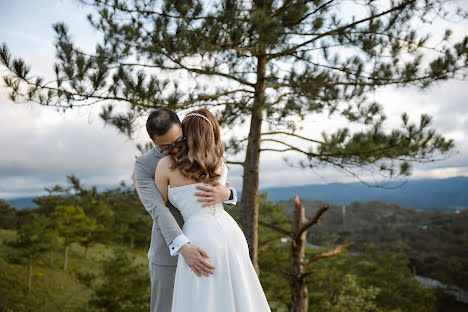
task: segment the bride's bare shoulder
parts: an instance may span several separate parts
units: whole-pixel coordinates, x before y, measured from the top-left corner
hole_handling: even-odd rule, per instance
[[[172,161],[171,157],[170,156],[166,156],[162,158],[161,158],[158,163],[159,166],[159,164],[164,165],[170,165]]]
[[[172,158],[170,156],[166,156],[162,158],[161,158],[158,163],[157,166],[161,172],[163,171],[168,173],[173,170],[170,169],[171,165],[172,167],[173,162]]]

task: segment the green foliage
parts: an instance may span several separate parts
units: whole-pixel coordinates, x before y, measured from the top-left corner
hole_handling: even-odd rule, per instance
[[[309,290],[310,296],[310,306],[312,310],[330,309],[330,301],[340,305],[338,300],[348,300],[353,293],[362,296],[350,307],[350,311],[358,307],[371,309],[371,303],[376,305],[378,311],[436,311],[436,298],[433,290],[423,288],[408,268],[409,261],[404,252],[404,244],[372,244],[365,244],[365,251],[357,253],[344,253],[324,261],[319,261],[313,264],[311,280]],[[353,275],[345,288],[343,284],[347,274]]]
[[[136,307],[126,311],[139,311],[140,301],[145,301],[146,308],[149,303],[149,289],[148,264],[145,252],[140,250],[131,254],[123,251],[115,253],[112,247],[98,244],[91,248],[89,260],[82,258],[83,247],[74,243],[70,247],[70,266],[67,272],[63,271],[60,263],[63,255],[61,250],[54,249],[46,253],[41,253],[34,259],[33,270],[33,288],[28,292],[27,264],[7,263],[4,259],[15,250],[8,242],[16,236],[14,231],[0,230],[0,311],[37,312],[70,311],[103,311],[91,305],[90,300],[98,298],[95,292],[104,287],[108,282],[115,283],[124,283],[123,291],[134,291],[132,303],[127,306]],[[117,296],[119,290],[116,285],[115,291]],[[111,262],[115,266],[108,266]],[[132,280],[134,284],[128,285]],[[126,289],[131,286],[133,290]],[[146,299],[141,299],[142,295]]]
[[[277,225],[287,231],[291,231],[290,219],[285,216],[285,207],[281,205],[275,203],[267,199],[268,193],[263,193],[259,195],[260,214],[259,218],[263,221],[272,224]],[[261,226],[259,228],[259,249],[268,248],[271,243],[276,242],[285,235],[271,229],[267,227]]]
[[[151,232],[152,224],[152,220],[145,210],[138,197],[135,190],[125,186],[125,183],[122,187],[109,190],[102,193],[102,197],[106,205],[107,205],[111,208],[113,215],[113,221],[110,227],[112,234],[112,241],[122,243],[127,242],[130,247],[134,247],[147,248],[150,243],[150,235],[146,235]]]
[[[82,207],[88,223],[85,230],[81,232],[81,244],[86,247],[86,251],[90,247],[99,242],[104,243],[110,241],[110,233],[113,222],[114,212],[111,207],[106,201],[106,196],[98,193],[97,188],[94,186],[88,189],[85,188],[77,177],[73,175],[68,175],[67,179],[74,191],[74,195],[71,197],[73,204]]]
[[[275,311],[287,311],[287,302],[289,302],[290,296],[288,280],[283,277],[282,269],[286,268],[289,261],[289,245],[280,243],[280,239],[284,236],[276,231],[263,226],[259,226],[259,255],[260,277],[261,282],[271,308]],[[290,230],[290,224],[284,213],[285,207],[274,203],[271,201],[267,200],[267,193],[262,193],[259,199],[260,209],[259,207],[260,214],[259,219],[266,222],[278,225],[287,230]]]
[[[409,261],[405,253],[407,247],[404,243],[390,244],[366,244],[364,253],[358,254],[355,259],[357,264],[357,271],[361,281],[368,286],[373,285],[380,289],[376,299],[383,307],[393,310],[397,309],[418,312],[429,311],[435,311],[436,298],[433,290],[429,290],[422,287],[409,269]]]
[[[92,231],[95,229],[96,225],[95,221],[87,217],[81,207],[73,206],[57,206],[51,216],[51,218],[58,233],[63,239],[64,243],[64,246],[68,246],[74,242],[82,242],[84,238],[83,239],[83,234],[87,232],[88,230]]]
[[[7,229],[15,229],[16,227],[16,210],[15,208],[10,206],[5,200],[1,199],[0,200],[0,228]]]
[[[63,271],[59,268],[49,264],[49,254],[40,254],[34,260],[32,282],[32,289],[28,292],[28,268],[27,264],[21,264],[7,263],[3,257],[0,257],[0,311],[37,312],[67,311],[70,312],[77,311],[86,301],[90,294],[90,290],[76,281],[72,274]],[[1,254],[14,252],[11,246],[0,243],[0,250]],[[0,232],[1,237],[10,236],[5,232]],[[82,263],[91,268],[94,263]],[[53,255],[59,259],[61,254]]]
[[[23,305],[24,296],[25,292],[25,287],[21,287],[19,282],[23,281],[23,285],[25,285],[26,277],[24,268],[21,272],[17,272],[18,276],[12,274],[13,265],[9,265],[3,258],[0,258],[0,311],[5,312],[14,307],[19,307]]]
[[[328,312],[372,312],[385,311],[378,308],[375,299],[380,290],[372,285],[368,288],[364,288],[358,284],[357,277],[352,274],[345,274],[342,278],[342,282],[338,289],[332,294],[332,297],[325,301],[321,308],[321,311]]]
[[[415,278],[409,267],[409,260],[407,254],[407,246],[401,243],[393,244],[389,243],[373,244],[364,244],[358,253],[345,251],[335,256],[308,264],[306,269],[308,273],[309,309],[315,311],[343,312],[348,311],[383,311],[387,312],[420,311],[436,311],[436,298],[433,290],[423,288]],[[286,273],[289,266],[289,243],[281,243],[281,234],[260,225],[259,234],[259,254],[260,278],[270,304],[277,311],[287,311],[290,298],[289,286]],[[287,230],[287,216],[291,213],[285,207],[267,200],[264,193],[260,201],[260,220],[267,220],[271,224],[275,224]],[[348,240],[332,232],[327,235],[321,233],[320,248],[306,247],[306,255],[310,256],[332,249]]]
[[[364,242],[382,243],[402,241],[410,247],[405,252],[410,261],[411,268],[416,274],[435,279],[445,284],[458,286],[462,288],[468,288],[468,271],[464,268],[468,267],[468,260],[465,256],[468,252],[468,241],[465,228],[468,228],[468,211],[463,211],[457,214],[453,213],[444,214],[437,212],[412,210],[397,205],[377,201],[361,202],[356,202],[346,205],[346,216],[343,220],[342,205],[331,205],[324,218],[319,225],[311,228],[308,234],[308,241],[314,244],[322,246],[345,241],[351,241],[356,243],[352,246],[353,251],[364,252]],[[303,200],[307,216],[312,216],[321,204],[321,202]],[[294,200],[279,202],[286,207],[285,215],[291,217],[294,205]]]
[[[16,240],[14,241],[6,242],[17,250],[8,256],[9,260],[18,263],[23,263],[27,264],[35,262],[38,256],[52,249],[56,243],[55,234],[51,227],[51,223],[49,219],[44,216],[36,214],[29,210],[22,210],[17,216],[21,218],[21,222],[18,223],[19,227],[17,231]]]
[[[88,304],[93,308],[93,311],[110,311],[114,312],[125,311],[148,311],[150,302],[150,290],[148,280],[148,272],[145,266],[135,264],[135,257],[123,248],[115,248],[111,257],[102,262],[102,283],[95,289],[95,294]]]
[[[284,278],[281,269],[287,266],[289,262],[289,246],[286,244],[282,244],[277,241],[273,244],[269,244],[268,248],[260,247],[259,250],[259,256],[260,278],[261,283],[264,290],[270,306],[275,311],[288,311],[288,304],[290,300],[290,295],[289,284],[286,278]],[[261,239],[264,238],[260,236]]]
[[[59,263],[63,253],[55,248],[40,251],[34,256],[33,273],[33,287],[29,295],[27,289],[27,258],[7,263],[8,255],[16,254],[18,258],[29,249],[15,248],[11,241],[18,242],[29,237],[27,233],[31,233],[31,239],[40,242],[38,234],[42,231],[53,233],[50,225],[53,213],[47,218],[37,210],[19,210],[19,232],[0,230],[0,300],[5,308],[15,311],[115,311],[123,310],[132,311],[147,310],[150,301],[146,251],[139,249],[129,252],[119,248],[115,249],[99,244],[91,247],[89,260],[83,258],[83,247],[77,243],[70,245],[70,270],[64,273]],[[358,253],[345,252],[333,257],[309,264],[306,270],[312,273],[309,277],[309,305],[311,311],[380,311],[384,312],[411,311],[435,311],[435,296],[432,290],[421,288],[408,267],[407,251],[403,245],[383,244],[364,245]],[[289,266],[289,245],[281,242],[281,234],[260,225],[259,232],[259,249],[260,279],[273,311],[288,311],[290,296],[288,281],[284,277],[282,269]],[[274,224],[281,225],[287,230],[288,214],[287,207],[266,200],[266,193],[260,196],[260,219]],[[103,202],[117,212],[119,203],[124,203],[123,209],[128,209],[138,216],[143,209],[139,204],[132,208],[133,191],[119,188],[100,193]],[[321,249],[307,247],[306,255],[313,255],[330,249],[341,243],[343,238],[331,232],[320,241]],[[76,193],[68,198],[69,204],[91,202],[85,193]],[[58,205],[54,209],[61,211],[64,207],[61,200],[57,200]],[[110,237],[111,244],[119,243],[121,239],[119,234],[117,239]],[[75,206],[71,206],[75,214],[82,215]],[[141,229],[147,236],[151,229]],[[380,211],[387,216],[387,212],[384,206]],[[328,216],[318,226],[324,226]],[[89,207],[80,212],[88,211],[92,214]],[[444,297],[447,304],[454,304]]]

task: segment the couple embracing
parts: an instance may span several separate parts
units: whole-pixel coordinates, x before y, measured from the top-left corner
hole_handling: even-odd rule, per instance
[[[149,116],[146,125],[147,131],[156,147],[137,158],[134,169],[133,180],[140,199],[153,220],[151,243],[148,253],[151,285],[151,312],[157,312],[257,312],[270,311],[266,298],[250,259],[246,238],[237,223],[224,209],[223,202],[230,208],[237,200],[237,193],[234,187],[227,182],[228,170],[224,160],[224,147],[221,140],[219,123],[208,109],[201,109],[188,113],[181,123],[173,110],[163,108],[152,112]]]

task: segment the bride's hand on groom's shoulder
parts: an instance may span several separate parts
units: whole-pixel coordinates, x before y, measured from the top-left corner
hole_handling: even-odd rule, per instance
[[[195,192],[194,194],[199,197],[197,200],[204,203],[201,207],[206,207],[220,203],[229,199],[230,195],[230,189],[225,186],[218,181],[216,181],[209,184],[202,185],[198,185],[196,188],[202,192]]]
[[[189,243],[187,243],[181,247],[179,253],[183,256],[185,261],[190,268],[194,271],[197,276],[201,277],[202,274],[206,276],[213,273],[214,266],[203,258],[209,258],[209,256],[204,250],[197,246]]]

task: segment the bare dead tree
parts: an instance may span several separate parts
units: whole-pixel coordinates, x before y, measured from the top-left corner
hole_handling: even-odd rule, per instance
[[[331,257],[340,253],[346,249],[352,243],[345,243],[332,250],[307,257],[305,252],[307,231],[312,226],[317,223],[323,218],[323,214],[329,209],[329,205],[326,204],[320,208],[312,218],[305,217],[305,210],[297,195],[295,201],[294,215],[292,221],[292,231],[287,231],[278,224],[274,224],[259,220],[260,225],[265,226],[290,238],[291,243],[290,250],[290,265],[289,269],[281,269],[282,274],[289,282],[291,294],[291,301],[289,307],[290,312],[308,312],[308,297],[307,277],[313,273],[306,270],[306,266],[312,262],[325,258]]]

